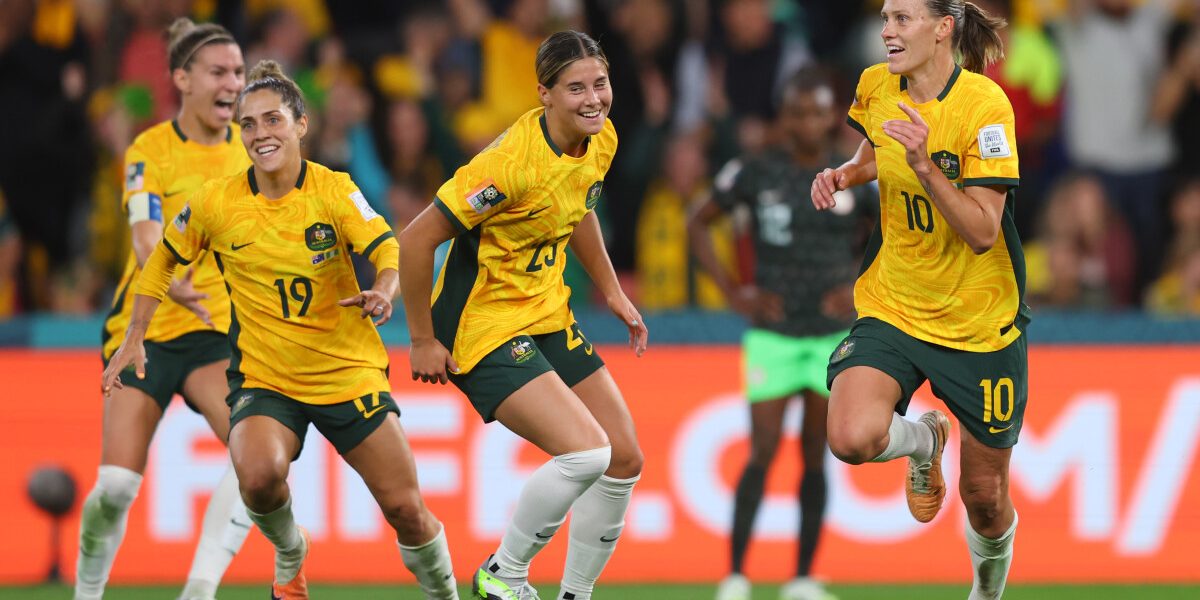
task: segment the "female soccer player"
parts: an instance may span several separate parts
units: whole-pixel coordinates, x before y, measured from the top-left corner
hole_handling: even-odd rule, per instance
[[[398,246],[387,223],[372,210],[349,176],[301,159],[300,141],[309,127],[302,94],[273,61],[262,61],[255,67],[236,104],[242,142],[254,162],[247,171],[210,182],[193,194],[152,254],[137,285],[131,322],[123,343],[103,373],[104,393],[124,387],[118,373],[131,364],[139,380],[145,373],[144,335],[178,264],[189,265],[207,250],[212,254],[230,292],[232,361],[229,368],[230,450],[249,516],[276,548],[273,598],[290,600],[308,598],[302,563],[309,549],[307,534],[294,523],[287,477],[290,463],[301,451],[309,423],[314,424],[364,480],[396,533],[404,563],[415,574],[427,598],[457,598],[443,527],[421,501],[413,459],[396,415],[399,411],[388,390],[387,355],[377,331],[365,317],[374,317],[378,326],[390,319],[397,282]],[[349,253],[355,251],[373,262],[378,272],[373,289],[359,291]]]
[[[901,418],[915,389],[926,379],[969,435],[961,435],[960,493],[970,521],[965,533],[975,574],[970,599],[1000,598],[1007,577],[1017,516],[1008,493],[1008,467],[1012,447],[1017,441],[1027,397],[1027,359],[1025,330],[1029,317],[1023,302],[1024,258],[1012,219],[1013,191],[1019,180],[1012,106],[1000,88],[978,72],[1003,53],[997,32],[1005,23],[963,0],[886,0],[882,10],[887,62],[867,69],[860,78],[848,122],[867,137],[852,160],[834,169],[826,169],[812,183],[812,201],[819,210],[836,206],[834,193],[878,178],[881,203],[880,225],[871,241],[854,291],[859,320],[830,357],[829,443],[834,454],[849,464],[909,457],[907,488],[909,509],[918,521],[929,522],[939,512],[946,489],[939,464],[951,425],[945,414],[935,409],[914,422]]]
[[[825,378],[829,353],[846,334],[852,320],[850,285],[854,277],[858,232],[870,205],[862,193],[855,203],[847,202],[838,213],[815,211],[802,193],[820,170],[831,161],[832,131],[837,124],[833,86],[815,67],[797,72],[785,83],[777,126],[786,137],[784,146],[730,162],[717,174],[712,198],[702,203],[689,220],[689,241],[698,260],[722,290],[729,302],[752,322],[743,340],[745,395],[750,404],[750,454],[737,485],[731,533],[731,572],[718,588],[717,600],[748,600],[751,595],[750,583],[743,574],[744,559],[763,494],[768,470],[775,457],[789,398],[800,395],[804,408],[800,438],[804,469],[799,488],[800,506],[796,576],[780,591],[781,600],[829,600],[822,584],[810,576],[823,522],[827,491],[825,473],[827,400]],[[743,285],[716,259],[708,224],[739,206],[749,208],[754,249],[756,282]]]
[[[610,373],[574,321],[563,276],[565,246],[569,244],[617,316],[628,327],[630,343],[639,356],[645,349],[648,333],[642,318],[620,287],[604,247],[595,208],[618,141],[607,116],[612,100],[605,55],[593,38],[575,31],[562,31],[542,41],[535,60],[541,107],[528,112],[440,188],[434,201],[401,233],[401,285],[411,337],[411,368],[413,380],[456,384],[486,422],[497,420],[553,457],[528,479],[498,550],[482,564],[472,583],[477,597],[500,600],[538,597],[527,581],[530,561],[561,526],[569,509],[574,511],[560,598],[589,599],[595,582],[615,548],[634,485],[640,476],[642,459],[630,413]],[[439,243],[454,238],[435,290],[431,289],[434,253]]]
[[[102,457],[97,480],[82,509],[75,595],[77,600],[100,598],[124,533],[128,510],[140,487],[151,440],[164,411],[175,394],[181,394],[190,408],[201,413],[223,444],[229,438],[229,410],[223,401],[228,392],[225,373],[231,355],[226,335],[230,325],[229,300],[213,259],[205,254],[181,278],[171,281],[168,301],[145,332],[148,367],[145,378],[134,381],[104,400]],[[234,140],[233,104],[244,85],[244,66],[241,50],[227,30],[215,24],[195,25],[188,19],[179,19],[170,27],[169,70],[183,102],[177,119],[156,125],[139,135],[126,153],[124,203],[132,230],[133,249],[103,332],[103,357],[107,364],[120,343],[121,333],[130,322],[132,285],[162,235],[164,218],[170,219],[183,208],[187,195],[207,180],[245,170],[250,162],[243,147]],[[231,467],[215,489],[204,517],[201,535],[182,600],[212,599],[220,579],[251,527],[238,494],[235,474]]]

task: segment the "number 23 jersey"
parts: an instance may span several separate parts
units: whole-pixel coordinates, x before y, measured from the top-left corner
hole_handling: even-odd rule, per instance
[[[527,112],[440,188],[433,202],[458,231],[432,294],[435,336],[451,351],[462,373],[469,372],[482,357],[516,335],[537,335],[565,330],[574,320],[568,305],[570,290],[563,281],[566,246],[576,226],[599,202],[604,178],[617,148],[617,137],[611,121],[606,121],[601,132],[589,138],[584,155],[577,158],[563,153],[551,139],[542,107]]]
[[[259,193],[253,166],[246,172],[211,182],[198,190],[178,217],[165,227],[164,245],[185,265],[207,248],[213,255],[228,287],[232,306],[230,391],[244,387],[270,389],[311,405],[337,403],[389,388],[386,375],[388,357],[372,321],[362,318],[358,307],[340,307],[336,302],[360,293],[349,254],[354,251],[368,257],[397,243],[387,222],[373,211],[348,175],[305,161],[294,189],[280,199],[269,199]]]
[[[847,121],[874,145],[880,192],[880,221],[865,253],[863,270],[855,285],[855,303],[860,317],[876,317],[921,340],[958,350],[986,352],[1002,349],[1021,335],[1025,268],[1023,254],[1013,220],[1014,188],[1020,183],[1012,106],[1001,89],[987,77],[957,67],[937,98],[918,104],[908,95],[906,78],[889,73],[885,63],[864,70]],[[960,189],[972,186],[998,186],[1008,189],[999,235],[992,248],[977,256],[942,216],[908,164],[905,147],[882,131],[882,124],[889,120],[909,120],[897,105],[901,102],[917,110],[930,128],[926,147],[935,166]]]

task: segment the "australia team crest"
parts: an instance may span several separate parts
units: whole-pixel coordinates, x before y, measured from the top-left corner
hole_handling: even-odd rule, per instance
[[[337,241],[336,232],[332,226],[326,223],[316,222],[309,226],[305,231],[305,241],[308,248],[314,251],[324,251],[336,245]]]
[[[599,202],[603,186],[603,181],[597,181],[590,186],[586,194],[585,203],[586,210],[591,210],[595,208]]]
[[[931,158],[935,165],[940,169],[947,179],[953,182],[959,178],[960,172],[960,161],[958,156],[948,151],[942,150],[932,154]]]

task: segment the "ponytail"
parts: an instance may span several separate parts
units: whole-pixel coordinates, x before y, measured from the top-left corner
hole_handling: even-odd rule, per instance
[[[967,70],[978,73],[1004,56],[1003,44],[999,35],[999,30],[1007,26],[1005,19],[991,15],[972,2],[960,0],[926,0],[926,5],[931,15],[937,18],[948,16],[954,19],[954,31],[952,41],[953,50],[961,57],[961,66]]]
[[[962,57],[962,67],[973,72],[981,72],[990,64],[996,62],[1004,57],[1004,50],[999,31],[1007,25],[1005,19],[990,15],[972,2],[964,2],[963,21],[961,27],[956,26],[955,45]]]

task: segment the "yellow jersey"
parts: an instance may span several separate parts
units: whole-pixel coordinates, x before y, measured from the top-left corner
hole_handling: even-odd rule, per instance
[[[212,254],[228,288],[233,312],[229,334],[232,351],[229,379],[231,392],[244,387],[272,390],[307,404],[331,404],[390,389],[387,381],[388,356],[372,321],[360,317],[360,308],[337,306],[338,301],[360,293],[349,253],[354,251],[368,258],[379,252],[398,268],[399,247],[387,222],[375,213],[348,175],[305,161],[294,189],[282,198],[272,200],[260,195],[254,169],[210,182],[195,192],[186,208],[165,229],[163,245],[185,266],[207,250]],[[153,291],[139,285],[137,293],[154,296]]]
[[[944,89],[935,99],[918,104],[908,95],[906,78],[889,73],[885,63],[863,71],[847,121],[874,145],[880,195],[880,220],[869,244],[855,289],[855,303],[860,318],[874,316],[921,340],[958,350],[985,352],[1002,349],[1020,336],[1027,310],[1023,306],[1025,271],[1024,258],[1013,220],[1014,188],[1020,183],[1012,106],[999,86],[985,76],[956,67]],[[917,110],[930,128],[927,145],[932,161],[959,190],[967,186],[1001,186],[1009,189],[999,235],[992,249],[977,256],[944,219],[905,160],[905,146],[883,133],[883,122],[908,118],[897,105],[902,101]]]
[[[124,192],[122,199],[122,211],[127,213],[130,200],[143,194],[150,207],[150,219],[167,224],[184,207],[189,195],[206,181],[245,170],[251,162],[240,140],[240,133],[236,125],[229,126],[224,142],[216,145],[204,145],[188,139],[175,121],[165,121],[143,131],[126,151]],[[102,353],[106,361],[122,343],[132,310],[132,284],[140,273],[136,257],[131,250],[102,332]],[[194,269],[192,284],[197,291],[209,295],[202,303],[209,312],[216,330],[226,334],[231,320],[228,297],[212,257],[202,256],[192,265]],[[166,299],[156,313],[146,334],[146,341],[165,342],[191,332],[210,330],[190,309]],[[176,276],[181,277],[185,274],[181,270]]]
[[[565,330],[574,320],[568,304],[570,292],[563,279],[566,246],[576,226],[599,202],[605,176],[617,148],[617,134],[608,120],[600,133],[588,139],[585,154],[579,158],[564,154],[550,138],[542,107],[527,112],[440,188],[433,202],[458,230],[434,287],[432,309],[435,335],[452,353],[463,374],[469,371],[488,353],[518,334],[535,335]]]

